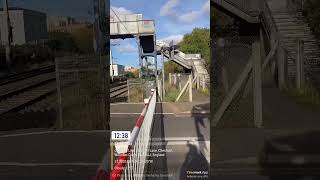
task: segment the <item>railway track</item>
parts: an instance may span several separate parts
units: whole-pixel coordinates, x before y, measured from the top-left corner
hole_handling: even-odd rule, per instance
[[[54,72],[55,70],[55,66],[53,65],[49,65],[51,66],[47,66],[31,70],[20,73],[15,74],[11,74],[7,76],[3,77],[0,77],[0,86],[2,86],[6,84],[12,83],[20,80],[27,79],[33,77],[37,75],[46,74],[44,73]]]
[[[55,67],[50,66],[41,68],[30,71],[8,76],[0,79],[0,114],[2,114],[25,107],[26,106],[40,100],[46,96],[52,93],[56,93],[56,86],[54,68]]]
[[[115,98],[121,96],[123,96],[125,92],[126,94],[127,90],[128,92],[127,85],[126,81],[123,81],[115,84],[111,84],[110,91],[110,98]]]

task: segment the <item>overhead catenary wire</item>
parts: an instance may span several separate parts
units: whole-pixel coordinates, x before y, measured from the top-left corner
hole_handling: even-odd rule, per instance
[[[123,26],[127,32],[129,35],[130,33],[130,32],[127,28],[126,26],[121,20],[117,14],[111,6],[110,8],[114,14],[118,19],[119,21]],[[134,38],[137,45],[139,46],[139,44],[135,38]]]

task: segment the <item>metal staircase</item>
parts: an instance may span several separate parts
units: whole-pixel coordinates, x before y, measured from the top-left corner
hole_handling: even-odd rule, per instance
[[[211,0],[211,1],[215,7],[229,14],[232,14],[244,20],[249,23],[260,23],[264,29],[268,37],[269,43],[271,47],[269,49],[278,44],[286,51],[288,63],[288,74],[290,78],[294,77],[296,73],[295,62],[297,55],[297,41],[301,39],[304,43],[304,67],[306,76],[309,80],[313,80],[316,84],[320,84],[320,49],[319,44],[315,38],[306,22],[305,23],[301,8],[292,8],[289,10],[269,9],[271,8],[267,0],[217,0]]]
[[[313,76],[320,73],[320,48],[315,37],[312,33],[309,26],[305,23],[302,11],[272,11],[272,13],[280,34],[282,37],[283,44],[287,50],[289,55],[289,59],[294,59],[297,55],[297,40],[299,39],[304,42],[304,49],[305,63],[304,68],[307,76],[309,76],[315,80],[319,81],[320,79],[319,77]],[[293,69],[293,73],[289,71],[289,75],[295,73],[295,68],[290,68],[288,69]],[[290,67],[295,65],[289,64]]]
[[[217,8],[223,11],[238,17],[250,23],[259,23],[259,12],[257,0],[211,0],[211,1],[215,6]]]
[[[172,57],[174,58],[170,57],[170,53],[168,51],[164,51],[163,53],[165,57],[173,61],[187,69],[191,70],[192,69],[191,64],[190,62],[176,54]]]
[[[157,50],[159,54],[163,54],[164,56],[170,60],[171,60],[185,68],[192,71],[193,72],[195,76],[202,77],[204,77],[209,83],[209,75],[206,68],[205,69],[205,64],[203,59],[201,59],[201,55],[199,54],[186,54],[181,51],[177,49],[174,50],[173,55],[170,54],[170,49],[169,45],[163,42],[159,42],[158,40],[157,45]]]

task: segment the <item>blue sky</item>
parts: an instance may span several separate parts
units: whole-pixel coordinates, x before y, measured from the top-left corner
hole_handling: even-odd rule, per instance
[[[209,0],[110,0],[110,4],[113,10],[117,13],[139,13],[143,14],[144,19],[151,19],[155,20],[156,28],[156,33],[157,39],[168,41],[174,40],[175,42],[179,42],[185,33],[190,33],[194,27],[210,27],[210,19],[209,14],[210,6]],[[69,16],[83,19],[92,20],[93,14],[93,0],[8,0],[10,6],[21,7],[23,8],[36,10],[47,13],[47,15],[56,15]],[[125,65],[138,66],[138,55],[137,46],[134,39],[128,39],[124,40],[118,40],[116,42],[119,46],[112,46],[114,61],[116,63]],[[2,0],[0,0],[0,7],[2,7]]]
[[[196,27],[203,27],[210,28],[210,20],[209,13],[210,9],[209,0],[135,0],[111,0],[111,9],[118,14],[131,14],[142,13],[144,19],[151,19],[155,20],[156,28],[156,34],[157,40],[163,40],[168,42],[172,40],[178,42],[182,39],[184,34],[189,33]],[[112,44],[118,44],[111,47],[115,63],[125,65],[138,66],[138,54],[137,45],[134,39],[118,40],[113,40]],[[157,62],[160,62],[159,58]]]

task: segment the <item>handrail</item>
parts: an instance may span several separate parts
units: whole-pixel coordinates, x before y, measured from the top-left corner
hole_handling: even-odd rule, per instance
[[[269,29],[266,30],[271,33],[269,34],[267,34],[271,42],[272,40],[275,41],[270,43],[274,45],[278,39],[278,46],[284,49],[285,52],[287,56],[293,60],[295,63],[295,58],[291,56],[289,52],[283,43],[283,38],[280,34],[274,18],[273,17],[272,12],[266,0],[262,0],[261,9],[261,17],[268,21],[262,21],[262,23],[266,22],[268,26]]]
[[[230,9],[237,10],[242,13],[243,13],[243,16],[241,16],[243,19],[251,23],[259,23],[258,15],[259,9],[256,7],[254,7],[254,8],[250,6],[250,9],[248,5],[249,4],[251,3],[247,1],[249,0],[236,0],[240,3],[235,3],[235,1],[229,0],[213,0],[211,1],[219,6],[225,7],[226,6],[230,11]],[[256,0],[252,0],[251,2],[257,2]],[[256,15],[251,12],[257,12],[257,14]],[[231,11],[232,13],[232,10]]]
[[[136,122],[136,124],[132,131],[131,138],[127,141],[128,146],[127,151],[119,156],[110,175],[110,180],[131,179],[135,179],[134,176],[137,172],[133,172],[133,170],[137,170],[141,173],[143,173],[144,169],[143,163],[137,161],[142,161],[142,162],[146,160],[146,155],[148,151],[148,145],[147,145],[150,141],[150,133],[151,133],[150,129],[152,124],[154,111],[155,111],[156,98],[157,94],[155,89],[151,89],[151,94],[147,101],[143,110]],[[143,155],[143,157],[137,157],[137,152],[139,155]],[[137,150],[137,148],[143,147],[144,149]],[[133,169],[134,165],[137,169]],[[101,179],[96,179],[99,180]]]
[[[274,19],[270,8],[266,0],[263,0],[262,9],[261,7],[262,12],[261,14],[263,18],[270,21],[267,22],[268,24],[269,31],[273,31],[275,38],[274,36],[274,40],[278,39],[279,43],[279,47],[283,48],[288,58],[289,59],[290,59],[295,63],[297,57],[292,57],[292,54],[288,52],[297,52],[294,50],[289,51],[284,45],[283,42],[283,38],[280,34]],[[291,4],[294,5],[295,9],[295,11],[299,11],[301,7],[302,8],[304,4],[304,0],[301,0],[300,3],[295,3]],[[304,57],[306,64],[311,59],[305,56]],[[268,35],[270,40],[272,40],[272,36]],[[268,16],[269,16],[269,18],[265,18]],[[299,6],[300,8],[297,7]],[[262,23],[264,22],[263,20]]]
[[[223,0],[226,2],[242,11],[247,14],[249,14],[248,8],[247,4],[248,6],[248,0],[243,0],[238,4],[233,1],[227,0]]]
[[[269,38],[270,40],[272,39],[272,35],[275,35],[274,40],[282,37],[280,35],[278,32],[279,32],[275,21],[272,14],[271,10],[266,0],[262,0],[261,9],[261,14],[265,21],[262,21],[262,23],[266,22],[268,27],[267,31],[274,34],[269,34]]]

